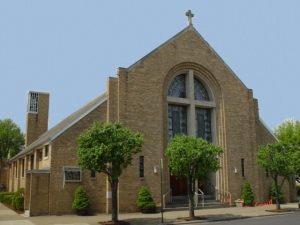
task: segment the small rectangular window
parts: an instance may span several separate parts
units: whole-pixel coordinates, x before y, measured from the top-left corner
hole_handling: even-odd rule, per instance
[[[39,161],[42,161],[43,157],[43,153],[42,150],[38,150],[38,157]]]
[[[139,177],[142,178],[144,177],[144,156],[140,156],[139,159]]]
[[[92,178],[96,178],[96,171],[92,170],[90,174],[91,179]]]
[[[18,177],[17,166],[17,162],[15,162],[15,177],[17,178]]]
[[[245,170],[244,161],[245,161],[243,157],[241,160],[241,167],[242,177],[245,177]]]
[[[73,167],[65,166],[64,169],[64,182],[81,182],[81,169],[78,167]]]
[[[49,145],[46,145],[44,151],[44,157],[48,157],[49,151]]]
[[[23,158],[21,161],[22,168],[21,166],[22,170],[22,172],[21,173],[23,178],[25,174],[25,161]]]
[[[34,168],[34,155],[31,155],[30,158],[30,169],[33,170]]]

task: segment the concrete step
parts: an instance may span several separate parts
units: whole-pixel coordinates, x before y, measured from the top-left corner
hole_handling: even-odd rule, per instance
[[[200,209],[217,208],[224,208],[231,207],[227,204],[224,204],[214,200],[204,201],[204,207],[203,207],[201,202],[199,202],[197,207],[194,208],[196,209]],[[167,204],[166,209],[165,207],[164,211],[176,211],[187,210],[189,206],[188,207],[188,202],[183,203],[173,202],[171,204]]]

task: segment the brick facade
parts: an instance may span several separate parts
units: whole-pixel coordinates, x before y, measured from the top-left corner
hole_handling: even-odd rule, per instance
[[[260,120],[257,100],[253,98],[252,90],[247,88],[194,28],[191,24],[171,39],[130,67],[117,69],[117,77],[108,78],[105,99],[101,104],[86,113],[82,113],[80,118],[73,123],[68,123],[76,114],[72,115],[64,121],[68,126],[60,125],[44,134],[51,134],[53,139],[39,138],[34,134],[37,143],[34,149],[30,147],[11,161],[9,176],[9,190],[14,191],[21,187],[25,187],[26,193],[25,205],[31,215],[50,214],[67,214],[75,212],[71,209],[75,188],[80,185],[85,187],[90,198],[92,212],[108,212],[110,207],[110,200],[106,196],[109,191],[109,187],[106,177],[102,174],[97,174],[96,178],[90,178],[90,171],[83,171],[82,181],[78,183],[64,183],[63,166],[76,166],[76,149],[78,136],[95,121],[118,121],[132,130],[142,132],[145,138],[142,152],[133,157],[133,165],[126,169],[120,179],[119,192],[119,207],[121,212],[133,212],[137,210],[135,203],[138,190],[141,185],[148,186],[156,202],[160,204],[160,179],[159,174],[154,172],[154,168],[158,168],[160,159],[164,159],[164,177],[163,188],[165,193],[170,190],[170,175],[167,166],[168,160],[164,155],[168,140],[168,123],[167,119],[168,109],[167,91],[170,84],[176,75],[193,69],[193,76],[202,81],[211,92],[213,96],[215,106],[212,110],[213,118],[213,141],[224,149],[224,153],[220,159],[221,169],[215,174],[215,184],[220,191],[232,193],[232,201],[241,196],[242,187],[245,181],[250,181],[256,197],[256,201],[265,202],[268,198],[271,181],[262,170],[256,166],[256,153],[259,145],[274,142],[275,138]],[[35,200],[43,201],[42,206],[37,208],[38,204],[33,206],[28,199],[32,199],[27,189],[35,187]],[[294,200],[294,186],[286,184],[285,189],[285,196],[288,201]],[[139,178],[139,156],[144,156],[144,178]],[[20,178],[20,164],[24,157],[27,173],[24,178]],[[45,179],[42,186],[44,191],[38,192],[36,186],[39,179]],[[241,159],[244,159],[245,177],[241,173]],[[49,155],[45,157],[45,149],[48,144]],[[34,164],[32,168],[31,157],[34,157]],[[43,158],[38,158],[41,153]],[[17,176],[14,171],[19,171]],[[28,118],[29,124],[32,119]],[[40,170],[41,174],[35,173]],[[48,109],[47,103],[44,107]]]

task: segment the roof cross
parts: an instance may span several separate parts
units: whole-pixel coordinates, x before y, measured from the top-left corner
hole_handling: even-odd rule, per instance
[[[188,10],[185,15],[188,17],[188,25],[192,25],[192,17],[194,17],[194,15],[191,10]]]

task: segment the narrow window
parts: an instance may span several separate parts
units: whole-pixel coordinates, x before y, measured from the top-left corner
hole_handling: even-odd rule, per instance
[[[92,178],[96,178],[96,171],[92,170],[90,174],[91,179]]]
[[[30,158],[30,169],[33,170],[34,168],[34,155],[31,155]]]
[[[241,167],[242,177],[245,177],[245,173],[244,162],[244,158],[242,158],[241,161]]]
[[[144,177],[144,156],[140,156],[139,159],[139,177],[142,178]]]
[[[43,157],[42,150],[40,150],[39,149],[38,154],[39,161],[42,161]]]
[[[17,161],[15,164],[15,177],[17,178],[18,177],[17,168]]]
[[[23,159],[21,160],[22,164],[22,165],[21,169],[22,167],[22,172],[21,173],[23,178],[25,174],[25,160]]]
[[[49,145],[46,145],[45,148],[44,157],[48,157],[49,151]]]

